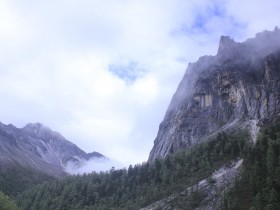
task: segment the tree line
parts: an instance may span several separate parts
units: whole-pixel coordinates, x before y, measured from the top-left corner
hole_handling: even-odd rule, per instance
[[[242,133],[231,135],[224,133],[219,134],[216,138],[168,156],[164,159],[156,159],[155,162],[139,164],[127,168],[115,170],[113,167],[110,171],[104,172],[70,176],[62,180],[57,180],[45,182],[26,191],[17,196],[17,204],[24,210],[83,210],[104,209],[108,210],[113,209],[126,209],[130,210],[144,207],[156,201],[171,195],[175,192],[179,192],[201,180],[211,175],[211,173],[229,161],[237,159],[248,150],[249,146],[247,139],[247,133]],[[199,204],[199,200],[195,200],[188,203],[190,209],[194,208]],[[201,196],[194,196],[194,199],[203,199]]]
[[[239,209],[262,210],[275,210],[279,209],[280,203],[280,121],[279,121],[261,129],[259,137],[254,145],[248,142],[248,134],[241,132],[234,134],[221,133],[211,140],[195,146],[189,149],[180,151],[168,156],[163,159],[157,159],[153,162],[140,164],[117,170],[113,168],[109,171],[105,172],[86,174],[67,177],[61,180],[51,180],[32,187],[32,182],[29,189],[15,195],[15,190],[9,189],[12,192],[11,197],[15,199],[18,206],[16,206],[15,202],[6,195],[0,192],[0,210],[4,209],[11,210],[36,210],[40,209],[45,210],[62,210],[129,209],[139,209],[161,199],[180,192],[193,185],[199,181],[208,177],[217,169],[229,161],[239,158],[244,158],[241,174],[236,180],[234,185],[229,191],[224,193],[220,208],[227,210]],[[200,192],[194,191],[188,199],[178,197],[174,207],[183,207],[186,209],[192,209],[196,208],[206,195],[201,194]]]

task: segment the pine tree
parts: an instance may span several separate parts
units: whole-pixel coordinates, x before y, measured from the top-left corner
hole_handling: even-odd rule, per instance
[[[278,210],[280,206],[279,193],[273,188],[272,188],[269,193],[267,197],[267,200],[268,204],[266,206],[266,210]]]
[[[17,206],[13,200],[12,200],[6,195],[2,192],[0,192],[0,210],[20,210]]]

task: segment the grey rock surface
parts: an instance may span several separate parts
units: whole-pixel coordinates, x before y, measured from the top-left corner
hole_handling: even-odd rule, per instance
[[[102,154],[95,152],[88,154],[69,141],[65,139],[62,135],[39,123],[31,123],[20,129],[12,125],[5,125],[0,122],[0,162],[2,171],[6,168],[15,167],[18,165],[22,166],[26,168],[31,168],[55,177],[59,177],[67,175],[65,168],[69,162],[74,163],[78,166],[79,164],[92,158],[106,158]]]
[[[187,148],[206,140],[208,136],[223,130],[241,128],[245,125],[253,125],[250,129],[252,138],[256,137],[256,133],[260,125],[264,122],[272,119],[280,115],[280,30],[276,27],[274,31],[267,31],[257,34],[255,38],[249,39],[242,43],[237,43],[229,37],[221,36],[218,52],[216,56],[202,56],[197,62],[189,64],[185,74],[177,90],[172,99],[164,118],[159,127],[159,130],[149,157],[149,161],[164,157],[180,149]]]
[[[190,187],[183,191],[179,193],[175,193],[168,197],[151,204],[144,208],[139,210],[180,210],[187,209],[184,207],[180,207],[177,200],[182,201],[182,200],[187,204],[191,200],[192,194],[195,191],[201,195],[201,198],[198,207],[194,210],[208,210],[223,209],[220,207],[222,195],[230,189],[234,180],[240,173],[240,169],[242,165],[243,159],[230,162],[226,165],[222,166],[219,170],[215,171],[209,178],[201,180],[200,182],[195,185]]]

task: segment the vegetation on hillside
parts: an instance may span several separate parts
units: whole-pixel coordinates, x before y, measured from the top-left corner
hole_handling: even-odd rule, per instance
[[[224,164],[241,156],[247,149],[246,139],[247,137],[243,132],[237,136],[229,135],[222,133],[212,140],[193,147],[190,149],[171,155],[164,159],[158,159],[151,163],[144,163],[140,165],[131,166],[127,169],[122,169],[116,170],[112,168],[109,172],[94,173],[68,177],[60,181],[56,181],[46,182],[20,194],[17,198],[18,204],[23,210],[68,210],[115,209],[138,209],[170,195],[175,192],[179,192],[194,184],[200,180],[209,176],[212,172],[220,167]],[[195,208],[203,197],[194,195],[194,199],[188,203],[189,208]]]
[[[244,159],[242,172],[229,192],[225,193],[221,201],[221,209],[230,210],[237,209],[264,210],[275,210],[279,209],[280,203],[280,120],[278,122],[261,129],[260,135],[254,146],[247,141],[248,137],[246,133],[240,133],[237,135],[223,133],[219,134],[216,138],[195,146],[190,149],[173,154],[164,159],[158,159],[151,163],[145,163],[131,166],[127,169],[123,169],[115,170],[113,167],[109,172],[94,173],[67,177],[62,180],[53,180],[34,186],[20,194],[16,198],[18,206],[24,210],[60,210],[127,209],[139,209],[161,199],[180,192],[193,185],[199,181],[208,177],[214,171],[230,161],[241,157]],[[16,188],[21,185],[19,180],[35,180],[26,174],[17,175],[16,174],[10,174],[13,181],[6,183],[4,188],[5,179],[3,175],[0,176],[0,186],[12,195],[17,191],[24,188]],[[194,209],[206,195],[200,193],[195,191],[187,198],[177,197],[175,207],[182,207],[185,209]],[[0,203],[1,207],[6,203],[13,203],[11,209],[18,209],[10,199],[2,193],[0,195]],[[23,177],[16,177],[23,175]]]
[[[278,210],[280,206],[280,121],[275,123],[262,129],[261,130],[259,137],[254,147],[247,152],[244,164],[244,170],[240,179],[236,182],[235,186],[224,199],[224,209],[236,209],[243,210],[241,209],[260,210]]]
[[[41,172],[37,171],[33,169],[23,168],[23,167],[19,165],[15,165],[7,168],[1,167],[0,168],[0,191],[1,191],[7,195],[12,196],[14,196],[25,190],[45,181],[49,180],[53,180],[54,178]]]
[[[20,210],[17,206],[15,202],[15,201],[12,200],[6,195],[2,192],[0,190],[0,210]]]

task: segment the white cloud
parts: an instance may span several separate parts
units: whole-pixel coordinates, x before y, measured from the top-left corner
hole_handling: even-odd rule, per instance
[[[72,162],[68,162],[67,166],[65,168],[66,172],[70,173],[71,174],[79,174],[90,173],[94,171],[96,172],[105,171],[109,171],[113,169],[120,169],[124,167],[124,165],[117,161],[106,159],[94,158],[87,161],[81,162],[78,166],[74,163]]]
[[[256,3],[250,0],[236,1],[216,0],[211,2],[204,0],[195,1],[173,0],[153,1],[111,0],[77,1],[73,0],[43,1],[4,1],[0,2],[0,86],[0,121],[22,126],[29,122],[41,122],[60,132],[68,139],[88,152],[95,150],[126,164],[145,161],[152,146],[160,122],[184,72],[188,62],[194,62],[200,55],[216,53],[220,35],[229,35],[240,41],[264,29],[271,29],[278,24],[280,3],[273,1]]]
[[[1,41],[8,41],[18,38],[16,39],[20,38],[18,33],[22,31],[20,27],[20,21],[18,17],[14,14],[14,8],[10,7],[9,2],[4,0],[0,2],[0,33]]]

